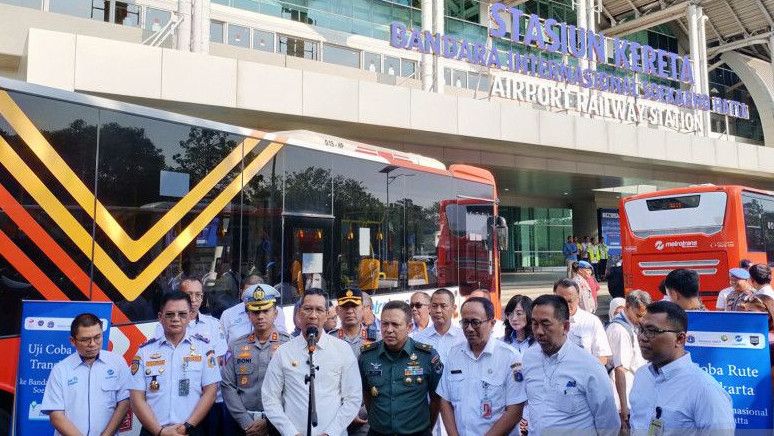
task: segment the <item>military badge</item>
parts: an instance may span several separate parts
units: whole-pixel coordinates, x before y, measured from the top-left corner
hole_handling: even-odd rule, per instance
[[[134,356],[134,357],[131,362],[130,368],[132,376],[133,375],[135,375],[139,369],[140,362],[141,360],[140,356]]]
[[[217,366],[217,362],[215,354],[213,350],[210,350],[206,353],[207,357],[207,364],[209,368],[214,368]]]

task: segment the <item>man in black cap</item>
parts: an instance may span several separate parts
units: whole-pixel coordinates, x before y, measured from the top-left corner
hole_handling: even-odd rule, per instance
[[[339,292],[337,296],[337,313],[341,323],[341,327],[328,333],[346,342],[350,345],[356,358],[360,355],[362,346],[368,345],[381,339],[378,331],[366,328],[363,321],[364,317],[363,297],[362,291],[355,287],[350,287]],[[369,428],[365,406],[363,406],[358,416],[348,428],[348,435],[368,435]]]
[[[329,333],[346,342],[351,346],[356,358],[359,356],[361,347],[368,344],[375,342],[381,339],[379,332],[375,330],[367,328],[364,324],[364,317],[363,298],[362,291],[355,287],[350,287],[339,292],[337,296],[337,306],[336,310],[341,323],[341,327],[333,330]]]

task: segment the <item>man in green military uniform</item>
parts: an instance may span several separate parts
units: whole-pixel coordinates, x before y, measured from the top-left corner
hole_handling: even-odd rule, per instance
[[[370,427],[369,436],[403,435],[429,436],[437,418],[439,409],[439,398],[435,392],[443,370],[443,366],[437,352],[429,345],[414,341],[409,335],[412,328],[412,314],[410,306],[402,301],[390,301],[383,307],[381,315],[381,328],[383,340],[362,347],[359,363],[365,401],[368,412]]]
[[[227,408],[247,436],[264,435],[270,431],[270,424],[263,414],[263,407],[261,399],[261,388],[268,364],[277,348],[290,339],[289,335],[275,331],[274,322],[277,315],[277,310],[275,296],[265,293],[259,286],[246,301],[245,308],[253,328],[251,333],[238,338],[231,342],[221,372],[222,379],[221,386],[222,395]]]

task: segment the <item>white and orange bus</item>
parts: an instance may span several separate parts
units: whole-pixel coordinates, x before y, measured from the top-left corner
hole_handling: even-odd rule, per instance
[[[660,299],[658,285],[672,269],[685,268],[694,270],[700,275],[701,295],[707,307],[714,307],[718,291],[728,286],[728,270],[737,267],[742,259],[748,259],[755,263],[774,263],[774,193],[740,186],[700,185],[654,192],[627,197],[620,201],[620,210],[624,280],[627,290],[643,289]]]
[[[375,300],[407,298],[411,292],[446,287],[462,296],[478,288],[486,288],[499,308],[499,248],[507,228],[497,214],[497,191],[490,172],[465,165],[445,166],[437,160],[305,131],[266,133],[85,95],[0,79],[0,308],[0,355],[8,357],[0,369],[0,424],[7,427],[14,389],[22,299],[113,301],[111,347],[129,360],[154,328],[159,297],[186,276],[202,277],[211,310],[216,313],[238,298],[240,283],[247,275],[257,274],[282,290],[284,306],[291,305],[305,287],[320,286],[332,292],[353,283],[376,296]]]

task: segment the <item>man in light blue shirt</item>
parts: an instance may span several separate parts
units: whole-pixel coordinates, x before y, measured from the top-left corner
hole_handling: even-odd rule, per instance
[[[158,436],[181,434],[202,434],[201,423],[213,405],[221,378],[215,351],[207,338],[186,331],[192,309],[191,301],[187,294],[177,291],[166,294],[162,297],[159,319],[163,328],[163,334],[149,340],[141,346],[131,365],[132,380],[130,386],[130,396],[133,410],[143,427],[140,434]]]
[[[598,360],[568,339],[570,325],[569,307],[566,301],[557,295],[542,295],[533,302],[532,313],[532,332],[540,347],[529,347],[523,357],[523,374],[529,408],[529,436],[576,434],[617,435],[620,429],[620,420],[615,403],[611,381],[603,366],[599,364]]]
[[[103,336],[103,324],[94,314],[84,313],[75,317],[71,324],[71,343],[77,351],[54,366],[49,377],[41,406],[43,413],[48,414],[57,435],[81,434],[86,436],[115,434],[129,407],[129,370],[123,358],[106,350],[102,350]]]
[[[578,260],[578,248],[577,244],[573,242],[573,237],[568,235],[567,241],[563,246],[562,251],[564,256],[567,269],[566,274],[568,278],[572,277],[572,263]]]
[[[735,423],[730,396],[716,380],[691,361],[690,353],[685,351],[688,322],[686,312],[673,302],[660,301],[647,306],[647,312],[640,324],[638,339],[643,357],[651,363],[642,367],[636,372],[631,392],[630,422],[632,434],[649,435],[652,428],[659,428],[659,434],[668,435],[701,434],[734,435]]]

